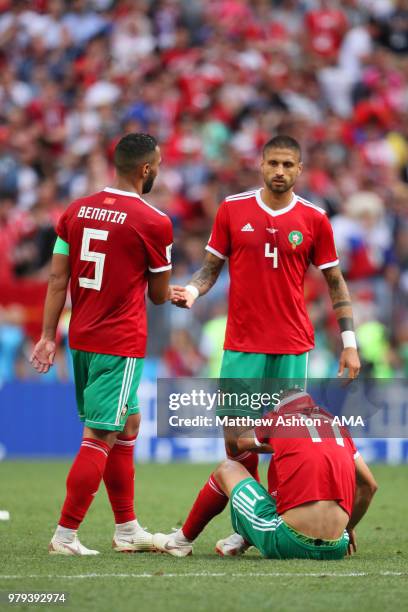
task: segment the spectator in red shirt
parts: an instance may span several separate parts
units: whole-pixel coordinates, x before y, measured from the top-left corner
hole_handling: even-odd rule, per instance
[[[338,3],[331,0],[320,0],[320,4],[319,8],[310,11],[306,14],[305,19],[309,37],[309,45],[312,51],[318,55],[330,57],[336,57],[344,34],[347,28],[347,16],[339,7]]]

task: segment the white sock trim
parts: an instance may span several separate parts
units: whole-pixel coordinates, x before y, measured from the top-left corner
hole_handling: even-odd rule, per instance
[[[174,535],[176,541],[180,543],[190,543],[193,541],[186,538],[186,537],[183,532],[181,527],[180,529],[176,531],[173,535]]]
[[[117,533],[124,533],[129,534],[142,528],[136,518],[134,520],[119,524],[115,524],[115,529]]]
[[[220,495],[224,497],[226,497],[225,493],[222,491],[218,484],[212,476],[211,476],[208,481],[209,486],[216,492]]]
[[[68,543],[72,543],[75,538],[77,534],[77,530],[63,527],[64,526],[59,525],[58,524],[54,535],[58,538],[57,539],[63,542]]]

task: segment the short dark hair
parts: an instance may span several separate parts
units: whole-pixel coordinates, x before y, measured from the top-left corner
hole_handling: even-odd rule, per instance
[[[285,135],[277,135],[265,143],[262,153],[265,154],[266,150],[271,148],[280,149],[289,149],[293,150],[297,152],[301,159],[301,148],[297,140],[289,136]]]
[[[157,142],[153,136],[143,133],[130,133],[121,138],[116,146],[114,152],[114,164],[118,173],[122,175],[127,175],[136,169],[140,165],[147,162],[157,147]]]

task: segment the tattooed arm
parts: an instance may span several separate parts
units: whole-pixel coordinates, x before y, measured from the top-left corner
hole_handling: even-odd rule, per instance
[[[193,276],[191,280],[186,287],[174,286],[171,287],[171,300],[173,304],[183,308],[190,308],[199,295],[203,295],[209,291],[216,281],[224,264],[224,260],[216,256],[209,252],[207,252],[202,266]]]
[[[354,328],[352,306],[348,289],[339,266],[335,266],[322,270],[329,288],[329,293],[341,332],[354,332]],[[356,378],[360,370],[360,362],[357,349],[352,347],[343,348],[340,359],[338,375],[341,376],[346,368],[348,369],[349,378]]]

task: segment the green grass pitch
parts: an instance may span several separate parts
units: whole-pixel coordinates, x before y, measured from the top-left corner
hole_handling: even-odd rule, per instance
[[[273,610],[290,612],[334,609],[351,611],[401,610],[408,608],[408,531],[406,524],[408,501],[408,466],[377,466],[373,469],[380,487],[369,514],[358,529],[358,555],[340,562],[284,561],[263,560],[255,550],[240,558],[221,559],[214,552],[215,541],[231,532],[228,511],[216,518],[196,542],[193,557],[178,559],[159,554],[116,554],[110,548],[114,521],[102,486],[79,533],[85,545],[99,550],[102,554],[96,558],[76,558],[48,557],[47,548],[63,498],[68,462],[8,462],[0,463],[0,509],[10,510],[10,522],[0,522],[0,589],[3,598],[6,591],[67,592],[69,601],[61,607],[73,610],[175,612]],[[200,487],[208,476],[211,465],[170,464],[172,465],[137,465],[136,483],[137,507],[140,523],[154,531],[169,531],[180,524]],[[50,606],[12,606],[0,603],[2,609],[36,609]]]

